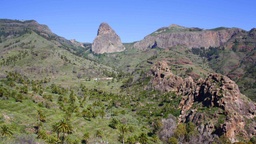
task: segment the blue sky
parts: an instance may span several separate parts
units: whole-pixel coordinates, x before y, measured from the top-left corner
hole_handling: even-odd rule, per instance
[[[39,23],[48,25],[53,32],[68,39],[75,39],[81,42],[92,42],[96,36],[98,27],[101,22],[107,22],[116,32],[121,38],[122,42],[131,42],[141,40],[146,36],[159,28],[173,24],[177,24],[187,27],[198,27],[208,29],[222,26],[229,27],[237,27],[248,30],[256,26],[256,0],[248,0],[244,1],[240,0],[162,0],[90,0],[92,1],[84,0],[0,0],[0,18],[16,19],[21,20],[29,20],[33,19],[39,22]]]

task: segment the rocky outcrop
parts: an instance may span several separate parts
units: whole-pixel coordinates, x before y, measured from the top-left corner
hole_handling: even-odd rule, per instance
[[[249,31],[249,36],[253,38],[254,39],[256,39],[256,28],[254,28]]]
[[[176,46],[184,46],[190,48],[194,48],[192,47],[198,48],[203,47],[207,48],[211,46],[212,47],[217,47],[222,46],[235,35],[243,30],[235,28],[227,29],[229,28],[223,28],[208,30],[204,30],[197,28],[187,28],[175,25],[166,28],[162,28],[151,34],[147,36],[142,40],[134,44],[134,47],[141,50],[145,50],[149,48],[153,48],[157,47],[162,48],[170,48]]]
[[[223,75],[215,73],[211,74],[204,79],[200,79],[195,81],[190,77],[184,79],[178,76],[172,74],[170,70],[166,61],[162,61],[157,63],[151,68],[151,72],[153,76],[152,85],[157,89],[163,91],[172,91],[182,96],[179,106],[181,113],[179,117],[179,122],[188,122],[190,121],[196,124],[198,130],[201,134],[212,138],[213,135],[217,135],[219,136],[224,135],[229,138],[233,142],[238,141],[240,136],[248,139],[256,134],[256,123],[253,121],[256,117],[256,104],[249,99],[241,93],[236,83],[227,77]]]
[[[197,83],[197,88],[192,92],[193,94],[189,96],[185,95],[182,100],[180,104],[181,111],[180,121],[183,122],[189,120],[197,123],[201,121],[200,125],[206,121],[209,121],[209,118],[205,118],[201,119],[199,117],[206,117],[207,109],[204,114],[203,112],[195,113],[196,108],[192,108],[195,102],[203,104],[202,106],[210,109],[216,107],[221,109],[218,113],[214,113],[216,119],[212,118],[210,121],[211,129],[207,128],[204,126],[199,130],[203,131],[204,128],[209,131],[209,135],[215,133],[219,135],[223,134],[227,137],[233,142],[237,141],[237,136],[241,135],[246,138],[249,138],[256,134],[256,130],[253,131],[249,130],[245,130],[249,127],[255,127],[256,125],[252,123],[246,123],[246,121],[255,117],[256,105],[245,97],[245,96],[241,94],[238,87],[236,83],[225,76],[218,74],[210,74],[206,79]],[[225,115],[223,119],[223,123],[220,123],[218,127],[216,124],[220,122],[221,116]],[[192,109],[194,109],[194,111],[187,112]],[[198,116],[198,114],[204,115],[202,116]]]
[[[179,89],[182,83],[183,83],[183,79],[181,77],[174,75],[171,71],[168,66],[168,63],[166,61],[162,61],[157,63],[151,68],[151,72],[154,77],[154,78],[152,82],[156,89],[163,91],[179,91]]]
[[[74,39],[71,39],[70,42],[74,45],[78,47],[82,47],[85,48],[83,44],[84,43],[79,42]]]
[[[98,30],[97,36],[93,42],[92,47],[92,51],[95,53],[100,54],[107,53],[120,52],[125,50],[125,48],[120,39],[120,38],[110,26],[106,23],[101,23]]]

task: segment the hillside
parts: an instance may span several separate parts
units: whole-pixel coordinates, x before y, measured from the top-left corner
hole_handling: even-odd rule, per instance
[[[102,65],[98,65],[94,62],[77,56],[72,53],[74,49],[75,45],[71,42],[54,34],[44,25],[40,25],[34,21],[18,22],[14,21],[14,24],[9,21],[1,23],[2,35],[1,34],[2,41],[0,47],[0,53],[1,75],[6,75],[4,71],[14,71],[31,78],[36,79],[50,78],[54,81],[61,83],[71,82],[75,82],[78,80],[85,80],[92,79],[96,77],[105,77],[105,73],[113,73],[112,68]],[[80,49],[84,47],[79,47],[76,49]]]
[[[208,138],[208,141],[214,140],[214,134],[219,136],[224,135],[230,139],[233,142],[237,141],[242,134],[244,138],[246,137],[250,138],[256,131],[250,128],[255,126],[255,122],[253,122],[255,116],[254,112],[256,109],[255,103],[241,94],[239,89],[235,82],[231,80],[227,77],[220,74],[214,73],[210,74],[204,79],[200,79],[196,81],[190,77],[182,78],[173,74],[172,73],[166,61],[161,61],[152,66],[151,71],[151,85],[152,87],[161,91],[173,92],[177,93],[182,96],[182,98],[179,104],[179,108],[181,109],[181,113],[179,116],[179,121],[185,123],[191,122],[195,123],[198,130],[201,135]]]
[[[192,28],[188,28],[176,25],[172,25],[168,27],[164,27],[159,29],[147,36],[142,40],[134,43],[133,46],[136,49],[144,51],[151,51],[151,49],[158,48],[164,49],[171,50],[176,47],[188,48],[187,53],[192,53],[201,57],[201,59],[205,65],[209,66],[211,68],[205,68],[209,71],[213,70],[217,72],[227,76],[238,83],[239,87],[243,93],[255,101],[256,100],[255,95],[256,90],[255,83],[255,57],[256,40],[255,37],[255,29],[251,29],[250,31],[246,31],[238,28],[228,28],[222,27],[211,29]],[[199,63],[193,60],[193,64],[197,64]],[[187,58],[191,58],[191,56],[186,55]]]
[[[235,35],[226,43],[222,47],[218,47],[202,48],[198,49],[194,47],[191,52],[201,57],[206,59],[212,69],[219,73],[226,75],[238,83],[240,90],[246,95],[255,101],[256,99],[255,95],[256,89],[256,84],[255,86],[256,80],[255,70],[256,58],[256,47],[255,30],[253,29],[248,32],[239,33]]]
[[[254,29],[248,32],[237,28],[220,28],[208,30],[197,28],[187,28],[176,25],[160,29],[147,36],[144,40],[133,43],[121,44],[120,39],[116,45],[121,45],[121,51],[113,49],[106,37],[113,39],[119,39],[107,25],[100,33],[108,35],[97,35],[98,54],[92,50],[93,44],[87,43],[83,44],[74,40],[68,40],[53,33],[46,25],[42,25],[33,20],[26,21],[10,20],[0,20],[0,63],[1,67],[0,76],[0,143],[89,143],[123,143],[132,144],[137,143],[146,144],[187,143],[232,143],[236,142],[247,143],[255,143],[256,105],[250,98],[255,99],[255,60],[256,34]],[[99,46],[106,42],[106,47]]]

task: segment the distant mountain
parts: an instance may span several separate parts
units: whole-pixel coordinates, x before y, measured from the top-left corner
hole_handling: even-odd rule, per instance
[[[168,27],[161,28],[151,34],[147,36],[142,40],[134,44],[134,47],[138,49],[145,50],[145,49],[158,47],[159,48],[170,48],[176,46],[184,46],[190,48],[196,47],[195,48],[203,47],[207,48],[211,46],[212,47],[216,47],[223,46],[227,42],[235,35],[242,32],[246,32],[244,30],[236,28],[219,28],[207,30],[205,30],[198,28],[188,28],[176,25],[170,25],[172,26]]]
[[[52,32],[47,25],[43,25],[34,20],[28,20],[24,21],[5,19],[0,19],[0,41],[4,41],[15,37],[20,36],[31,31],[32,31],[44,38],[50,41],[55,41],[56,45],[58,45],[58,46],[66,49],[72,52],[79,51],[79,48],[83,47],[80,45],[81,46],[74,45],[74,43],[72,41],[68,40],[63,37],[57,35]]]
[[[116,34],[114,30],[106,23],[101,23],[98,30],[97,36],[93,42],[92,47],[92,52],[99,54],[107,53],[120,52],[125,50],[125,48],[121,41],[120,37]]]
[[[48,38],[54,35],[51,31],[47,25],[43,25],[38,23],[38,22],[34,20],[30,20],[22,21],[16,20],[4,19],[0,19],[1,26],[0,24],[1,30],[1,36],[8,38],[12,38],[12,37],[20,35],[27,32],[27,31],[31,30],[35,31],[40,34],[43,35]]]

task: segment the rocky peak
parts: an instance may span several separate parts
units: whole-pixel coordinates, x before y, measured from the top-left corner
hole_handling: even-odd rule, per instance
[[[172,29],[185,29],[187,28],[176,24],[172,24],[167,28]]]
[[[83,47],[84,49],[84,47],[83,43],[76,41],[75,39],[71,39],[70,41],[73,45]]]
[[[252,38],[256,39],[256,28],[254,28],[249,31],[249,36],[253,37]]]
[[[102,35],[108,33],[114,33],[113,29],[106,23],[102,22],[104,23],[101,23],[98,30],[97,35]]]
[[[120,37],[116,34],[114,30],[106,23],[101,23],[98,30],[97,35],[97,36],[94,40],[92,46],[92,51],[95,53],[100,54],[107,53],[120,52],[124,50],[125,50],[125,48],[121,41]]]

